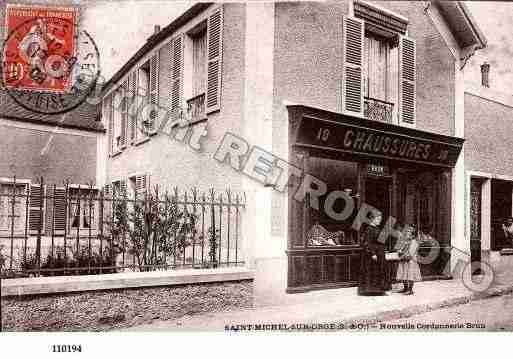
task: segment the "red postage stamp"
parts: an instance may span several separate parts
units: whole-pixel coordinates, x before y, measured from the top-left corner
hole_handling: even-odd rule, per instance
[[[68,91],[71,85],[71,70],[75,61],[77,11],[73,8],[64,8],[31,6],[7,5],[5,21],[6,37],[3,50],[3,78],[4,86],[11,89],[60,93]]]

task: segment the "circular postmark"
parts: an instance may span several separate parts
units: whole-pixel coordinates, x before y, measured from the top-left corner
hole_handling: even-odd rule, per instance
[[[2,47],[2,60],[1,75],[2,85],[17,104],[30,111],[43,114],[58,114],[70,111],[83,103],[96,86],[96,82],[100,74],[100,60],[98,48],[90,35],[84,30],[78,31],[73,21],[65,18],[47,16],[49,17],[35,17],[17,24],[9,33]]]

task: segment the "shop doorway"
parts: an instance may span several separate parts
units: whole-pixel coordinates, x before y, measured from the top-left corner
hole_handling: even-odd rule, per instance
[[[493,179],[491,183],[491,250],[501,250],[502,248],[511,247],[511,244],[506,237],[502,228],[502,226],[505,220],[512,217],[512,193],[513,187],[511,182]]]
[[[473,178],[472,177],[470,185],[470,240],[471,262],[481,262],[481,235],[482,227],[481,229],[482,211],[482,180]],[[477,269],[473,274],[479,274],[481,270]]]
[[[389,217],[392,215],[392,179],[387,177],[374,177],[368,176],[365,182],[365,203],[372,206],[381,211],[383,215],[382,226],[386,225]],[[390,290],[397,268],[391,261],[385,267],[385,275],[386,289]],[[387,250],[391,250],[395,244],[389,239],[385,244]]]
[[[364,200],[366,204],[370,205],[381,211],[383,214],[383,225],[387,220],[391,213],[391,180],[387,178],[380,178],[368,177],[365,184],[365,196]]]

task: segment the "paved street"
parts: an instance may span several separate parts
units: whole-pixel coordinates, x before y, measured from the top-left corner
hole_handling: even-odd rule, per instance
[[[437,324],[462,324],[465,328],[460,330],[495,330],[500,331],[502,330],[513,331],[513,294],[503,296],[493,297],[488,299],[480,300],[457,306],[433,311],[399,320],[382,323],[387,325],[391,330],[393,326],[400,324],[412,326],[416,329],[411,329],[397,328],[397,330],[417,330],[417,329],[430,330],[424,325]],[[457,330],[459,329],[444,329],[447,330]],[[476,326],[473,329],[472,324]]]
[[[269,306],[256,306],[252,309],[248,309],[186,316],[172,320],[156,320],[150,323],[125,329],[131,331],[181,331],[188,330],[223,331],[226,325],[276,323],[335,323],[348,322],[364,323],[370,321],[377,324],[392,320],[403,317],[428,323],[460,322],[459,315],[462,323],[468,322],[479,324],[486,323],[486,328],[478,328],[482,330],[500,328],[504,321],[511,326],[513,315],[513,294],[511,294],[513,281],[513,256],[502,256],[493,264],[497,274],[495,284],[487,292],[477,295],[466,288],[459,279],[421,282],[415,285],[415,295],[407,296],[397,293],[381,297],[361,297],[356,294],[356,287],[317,291],[288,295],[281,305]],[[490,299],[480,299],[480,295],[493,295],[500,292],[507,293],[503,296]],[[460,305],[471,301],[470,304]]]

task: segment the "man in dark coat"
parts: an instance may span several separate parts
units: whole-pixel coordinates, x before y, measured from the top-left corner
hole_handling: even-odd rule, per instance
[[[358,289],[358,295],[386,295],[385,289],[386,285],[385,275],[386,273],[385,250],[385,244],[378,241],[381,230],[379,226],[382,220],[382,215],[380,211],[376,211],[371,213],[370,217],[371,223],[365,228],[361,237],[361,244],[362,250],[361,254],[360,277]]]

